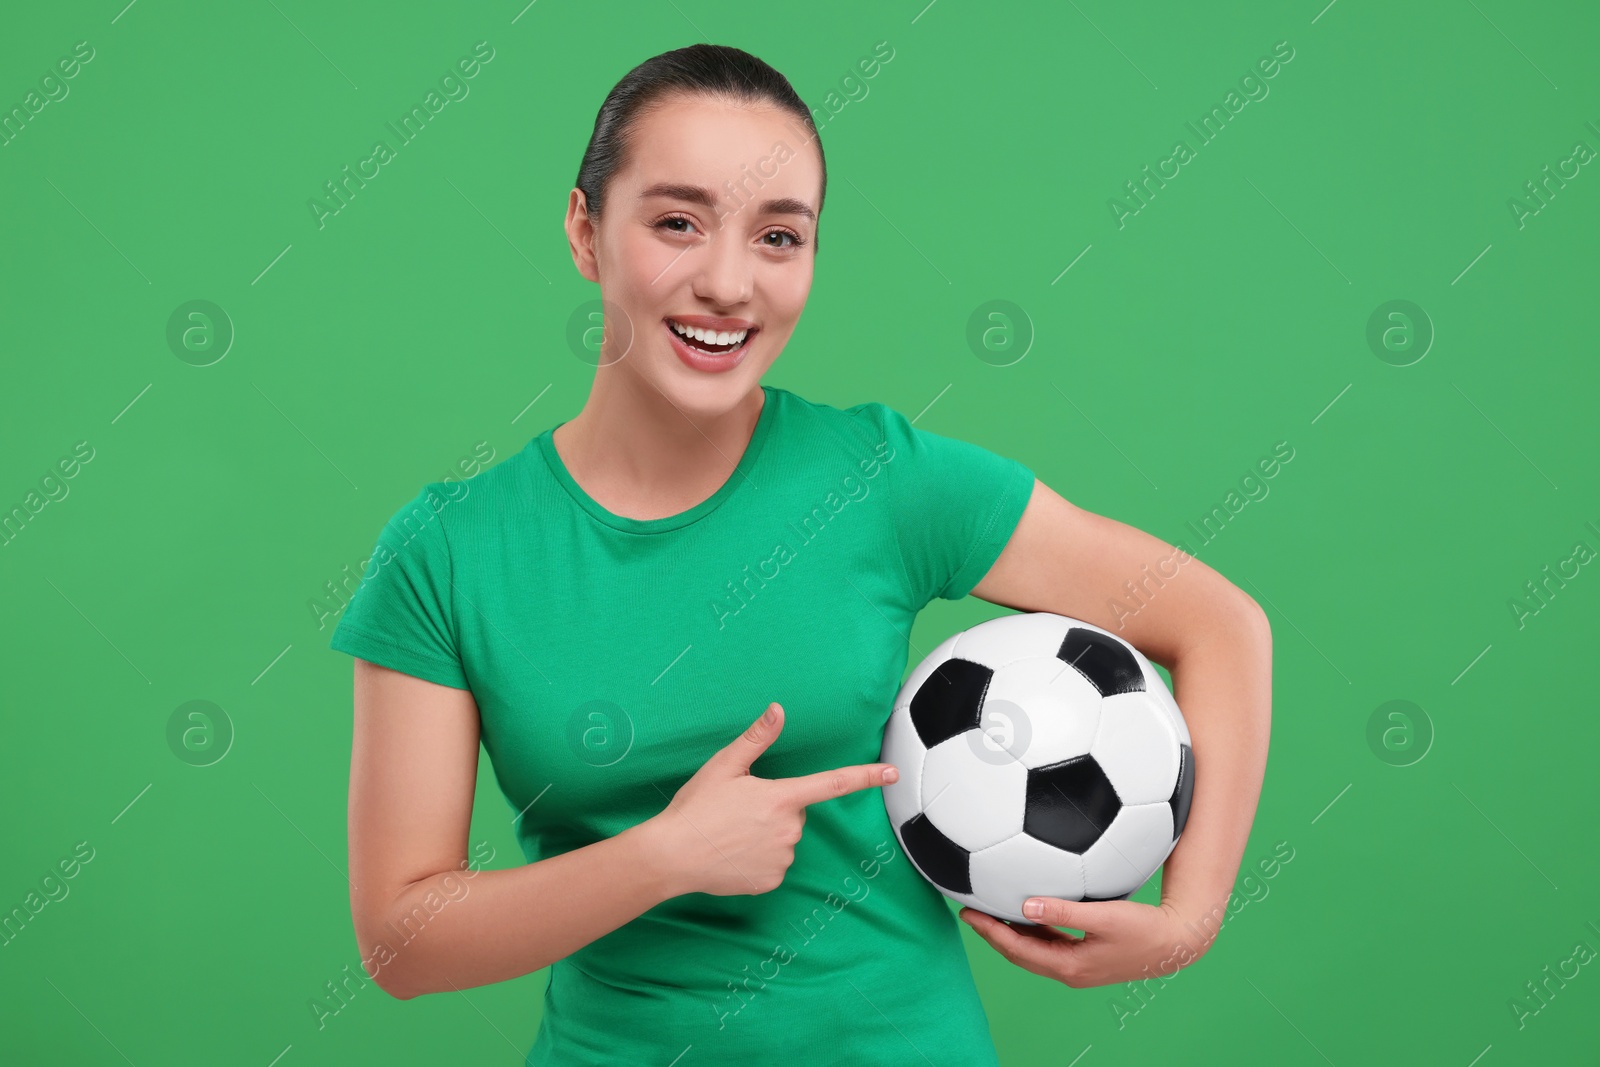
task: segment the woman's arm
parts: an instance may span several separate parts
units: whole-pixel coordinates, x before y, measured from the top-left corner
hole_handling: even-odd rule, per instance
[[[1121,929],[1131,914],[1125,901],[1049,908],[1039,921],[1090,931],[1089,922],[1125,946],[1120,961],[1098,953],[1093,961],[1074,951],[1093,940],[1028,938],[1013,943],[995,921],[978,918],[973,927],[1024,966],[1052,964],[1053,976],[1081,986],[1138,977],[1144,941],[1161,940],[1164,958],[1171,958],[1180,934],[1190,962],[1206,951],[1221,922],[1251,827],[1264,774],[1270,731],[1271,637],[1265,614],[1251,598],[1199,560],[1136,528],[1077,508],[1037,480],[1027,509],[1001,555],[972,595],[1023,611],[1046,611],[1077,618],[1117,634],[1168,670],[1191,737],[1195,763],[1195,791],[1187,827],[1164,867],[1161,908],[1170,920],[1162,931]]]
[[[536,971],[609,933],[677,892],[666,867],[657,861],[640,824],[614,837],[547,859],[505,870],[465,870],[480,737],[479,713],[471,692],[428,682],[356,658],[354,701],[355,717],[349,802],[349,843],[352,917],[366,971],[381,988],[400,999],[503,981]]]
[[[808,806],[892,781],[889,763],[849,766],[781,779],[757,778],[749,768],[782,731],[786,714],[778,703],[704,763],[659,813],[608,839],[510,870],[465,870],[481,720],[471,692],[431,683],[357,658],[349,825],[352,914],[367,974],[398,999],[507,980],[541,969],[624,925],[662,901],[684,894],[740,895],[770,892],[781,884],[794,858]]]

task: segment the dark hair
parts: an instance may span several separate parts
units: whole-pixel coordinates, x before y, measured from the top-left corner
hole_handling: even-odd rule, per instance
[[[676,94],[710,94],[743,103],[770,103],[800,118],[823,163],[818,208],[819,220],[826,189],[826,162],[811,112],[782,74],[752,54],[726,45],[696,44],[653,56],[628,72],[608,93],[597,114],[594,129],[580,165],[576,185],[584,193],[590,218],[600,220],[609,179],[625,163],[632,127],[642,117]]]

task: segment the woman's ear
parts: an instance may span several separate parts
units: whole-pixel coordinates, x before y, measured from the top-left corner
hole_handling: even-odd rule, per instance
[[[595,283],[599,282],[597,257],[595,248],[597,235],[596,224],[588,214],[586,197],[582,189],[574,188],[570,194],[565,226],[569,241],[569,247],[576,267],[584,278]]]

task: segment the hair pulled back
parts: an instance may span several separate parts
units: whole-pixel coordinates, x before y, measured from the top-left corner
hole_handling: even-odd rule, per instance
[[[823,164],[818,206],[819,216],[826,189],[826,165],[821,143],[811,113],[785,76],[759,58],[732,46],[696,44],[654,56],[629,71],[610,91],[601,105],[574,184],[584,193],[589,216],[598,223],[604,210],[607,186],[613,174],[626,163],[631,131],[639,119],[675,95],[706,94],[746,104],[767,103],[789,112],[801,121]]]

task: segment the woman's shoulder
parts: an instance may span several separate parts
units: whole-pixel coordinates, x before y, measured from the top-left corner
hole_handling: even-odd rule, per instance
[[[536,438],[509,453],[501,453],[489,442],[480,442],[469,459],[458,462],[452,470],[441,478],[424,482],[408,500],[400,506],[391,522],[440,519],[443,525],[458,527],[477,518],[504,513],[507,502],[525,491],[527,473],[526,467],[536,442]]]
[[[781,402],[795,410],[800,418],[829,423],[838,428],[844,428],[858,435],[868,434],[881,439],[886,429],[892,429],[894,424],[904,422],[904,417],[883,402],[875,400],[863,400],[847,403],[842,400],[836,403],[804,397],[784,388],[769,386]]]
[[[835,439],[849,443],[853,449],[872,451],[886,461],[908,451],[914,454],[924,454],[930,440],[937,436],[915,426],[912,420],[896,408],[880,400],[861,400],[846,405],[815,401],[788,394],[793,398],[794,406],[805,413],[794,422],[811,421],[814,429],[827,429]]]

